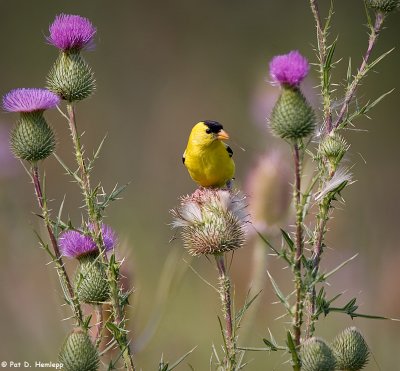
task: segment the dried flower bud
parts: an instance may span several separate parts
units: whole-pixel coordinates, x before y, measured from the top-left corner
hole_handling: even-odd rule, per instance
[[[291,200],[291,188],[290,184],[291,178],[290,167],[282,154],[276,151],[270,152],[261,155],[256,165],[251,171],[248,176],[246,191],[249,196],[249,207],[252,218],[252,222],[259,231],[264,231],[267,227],[275,224],[282,220],[288,211]]]
[[[245,241],[245,225],[248,221],[248,217],[245,208],[244,198],[228,190],[218,189],[199,188],[193,194],[181,198],[181,205],[177,208],[171,211],[174,220],[172,224],[173,228],[181,227],[184,246],[190,253],[195,256],[207,254],[218,254],[236,249],[242,247]]]
[[[61,98],[70,102],[83,100],[93,94],[96,88],[94,75],[90,67],[83,57],[79,53],[79,51],[72,50],[68,51],[62,51],[54,64],[50,70],[47,77],[47,85],[48,89],[61,97]]]
[[[301,92],[299,88],[290,86],[283,86],[281,94],[273,109],[269,122],[270,129],[274,135],[285,139],[294,140],[306,137],[313,133],[315,126],[315,116],[313,110]]]
[[[313,337],[303,342],[301,348],[300,355],[302,366],[302,371],[334,371],[336,363],[333,353],[331,349],[325,342],[322,338]]]
[[[83,255],[79,259],[79,266],[75,274],[75,290],[81,302],[92,304],[106,301],[110,295],[105,268],[97,253]]]
[[[59,359],[63,365],[63,369],[67,371],[97,371],[99,364],[99,356],[95,347],[92,343],[87,333],[78,328],[73,330],[73,332],[68,335],[64,342],[59,354]]]
[[[356,371],[363,369],[368,362],[370,352],[367,344],[360,332],[356,327],[351,327],[346,329],[335,338],[332,343],[332,347],[337,364],[337,370]]]
[[[398,0],[367,0],[367,6],[371,8],[379,11],[386,12],[390,12],[400,7],[400,1]]]

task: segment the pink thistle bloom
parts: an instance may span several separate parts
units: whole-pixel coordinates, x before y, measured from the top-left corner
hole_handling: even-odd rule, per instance
[[[78,258],[84,255],[98,251],[96,244],[90,236],[87,236],[77,231],[70,230],[63,233],[59,239],[60,248],[62,255],[71,258]]]
[[[101,227],[102,231],[102,236],[106,252],[111,250],[116,246],[117,242],[117,238],[116,234],[111,227],[103,223]],[[94,229],[92,224],[89,225],[89,229],[92,233]]]
[[[95,242],[91,236],[85,235],[79,231],[75,231],[71,230],[65,232],[60,236],[59,241],[60,248],[62,255],[71,258],[78,258],[87,254],[94,253],[98,253],[98,248]],[[112,228],[104,224],[102,226],[102,233],[104,244],[104,251],[107,252],[111,250],[115,247],[117,242],[117,238],[115,233]],[[93,231],[92,225],[89,225],[89,230]]]
[[[296,87],[302,82],[304,78],[308,75],[310,67],[308,62],[306,58],[301,55],[298,51],[292,51],[287,54],[275,56],[271,61],[269,65],[270,75],[274,83]]]
[[[90,47],[93,43],[93,40],[97,30],[87,18],[77,15],[61,14],[56,16],[54,22],[50,25],[49,30],[50,34],[47,38],[48,42],[54,46],[64,51],[71,50],[80,50],[86,47]]]
[[[46,89],[36,88],[20,88],[18,89],[13,89],[3,97],[3,110],[10,112],[26,112],[43,111],[49,109],[54,108],[60,103],[60,99],[57,95],[50,91]]]

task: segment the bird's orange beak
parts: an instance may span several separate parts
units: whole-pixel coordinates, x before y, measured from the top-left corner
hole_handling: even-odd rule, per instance
[[[223,130],[220,130],[217,134],[217,139],[220,140],[228,140],[229,138],[229,136],[227,132]]]

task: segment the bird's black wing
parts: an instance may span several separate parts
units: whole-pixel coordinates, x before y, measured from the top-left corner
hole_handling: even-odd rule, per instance
[[[183,153],[182,158],[182,163],[185,164],[185,153]]]
[[[226,145],[226,149],[229,155],[229,157],[232,157],[233,155],[233,151],[230,146]]]

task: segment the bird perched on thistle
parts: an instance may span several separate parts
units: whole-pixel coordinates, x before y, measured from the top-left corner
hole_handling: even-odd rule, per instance
[[[206,120],[198,123],[193,127],[189,137],[187,147],[183,155],[182,160],[188,171],[192,179],[202,187],[220,188],[225,186],[229,187],[235,171],[235,165],[232,158],[233,152],[231,148],[222,141],[229,139],[229,135],[223,130],[223,126],[219,122]]]

